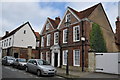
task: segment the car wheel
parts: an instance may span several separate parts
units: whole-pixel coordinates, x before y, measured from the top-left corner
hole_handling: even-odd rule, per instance
[[[25,71],[28,72],[28,67],[27,68],[26,66]]]
[[[37,70],[37,76],[41,76],[41,71],[39,70]]]

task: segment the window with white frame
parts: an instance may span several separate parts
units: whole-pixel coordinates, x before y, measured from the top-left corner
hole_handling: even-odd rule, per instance
[[[50,53],[48,52],[46,52],[46,62],[47,60],[50,64]]]
[[[80,66],[80,50],[73,50],[73,60],[74,66]]]
[[[6,45],[6,39],[4,42],[4,48]]]
[[[68,41],[68,31],[69,30],[65,29],[63,31],[63,43],[67,43]]]
[[[43,59],[43,53],[41,51],[41,54],[40,58]]]
[[[58,32],[55,32],[54,35],[54,43],[55,45],[58,44],[59,39],[59,35]]]
[[[7,38],[6,45],[7,47],[8,45],[8,40]]]
[[[39,41],[36,42],[36,47],[39,47]]]
[[[74,42],[79,41],[80,41],[80,26],[74,26],[73,29],[73,40]]]
[[[63,50],[63,65],[67,65],[67,60],[68,50]]]
[[[41,47],[44,47],[44,37],[42,35],[41,40]]]
[[[50,36],[52,35],[48,34],[47,37],[47,46],[50,46]]]
[[[65,21],[68,22],[72,21],[70,19],[70,14],[69,12],[66,16],[66,17]]]
[[[4,43],[2,40],[2,46],[3,48],[3,43]]]
[[[46,30],[48,30],[50,26],[50,24],[48,22],[46,25]]]
[[[11,44],[11,38],[9,38],[9,47]]]

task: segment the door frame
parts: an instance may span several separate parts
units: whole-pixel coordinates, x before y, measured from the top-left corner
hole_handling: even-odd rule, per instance
[[[58,55],[58,63],[57,67],[60,67],[60,50],[57,50],[57,52],[52,51],[51,61],[51,65],[54,66],[54,61],[56,52]]]

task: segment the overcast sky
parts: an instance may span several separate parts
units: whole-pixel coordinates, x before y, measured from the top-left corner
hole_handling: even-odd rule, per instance
[[[24,23],[28,21],[29,21],[33,28],[36,32],[40,32],[45,22],[47,17],[49,17],[53,19],[58,16],[60,16],[60,18],[62,18],[66,9],[67,9],[67,6],[69,6],[78,11],[80,11],[88,8],[94,5],[100,3],[98,2],[4,2],[0,3],[0,14],[3,14],[1,15],[0,16],[0,26],[3,26],[1,27],[0,28],[0,36],[3,36],[6,30],[7,31],[11,31],[18,27]],[[118,2],[102,2],[102,4],[104,8],[110,22],[113,29],[114,32],[115,30],[115,24],[116,18],[118,15]]]

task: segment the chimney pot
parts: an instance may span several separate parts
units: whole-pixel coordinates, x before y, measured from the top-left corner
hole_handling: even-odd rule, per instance
[[[60,20],[60,17],[59,16],[55,18],[56,23],[59,24]]]
[[[120,21],[120,17],[118,15],[117,20],[118,21]]]
[[[9,30],[8,32],[7,30],[5,35],[8,35],[9,34]]]

